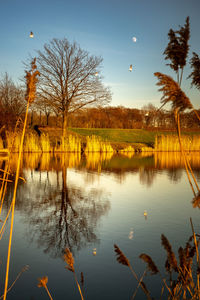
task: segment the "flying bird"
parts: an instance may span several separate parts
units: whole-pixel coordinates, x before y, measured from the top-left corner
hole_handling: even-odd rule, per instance
[[[137,38],[136,37],[132,37],[132,41],[135,42],[137,41]]]
[[[131,72],[133,67],[132,68],[132,63],[129,68],[130,73]]]
[[[34,37],[34,35],[32,31],[31,30],[29,37],[32,38]]]

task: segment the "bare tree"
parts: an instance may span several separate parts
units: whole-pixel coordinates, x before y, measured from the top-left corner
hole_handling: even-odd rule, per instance
[[[37,60],[38,64],[38,68],[41,74],[40,78],[39,95],[45,102],[54,107],[59,112],[62,114],[63,130],[63,136],[65,136],[67,127],[68,115],[87,105],[104,104],[108,103],[111,99],[111,95],[110,90],[103,85],[100,76],[96,76],[99,72],[102,61],[102,57],[92,56],[86,51],[80,48],[80,47],[75,41],[72,45],[66,38],[62,39],[53,39],[49,44],[45,44],[43,51],[38,51],[38,56]]]
[[[7,127],[11,126],[10,127],[14,126],[17,120],[25,111],[24,91],[18,86],[14,83],[7,73],[5,73],[3,77],[0,81],[0,103],[1,117],[0,124],[1,126],[6,125]]]

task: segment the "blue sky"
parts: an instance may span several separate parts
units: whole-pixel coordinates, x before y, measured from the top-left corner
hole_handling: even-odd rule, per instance
[[[103,64],[102,73],[104,83],[110,86],[112,94],[112,106],[123,106],[140,108],[149,103],[159,106],[161,95],[156,85],[157,81],[153,73],[158,71],[170,75],[175,79],[175,75],[166,64],[163,54],[168,42],[168,32],[170,28],[175,30],[185,23],[186,16],[190,17],[191,32],[190,45],[190,58],[193,51],[200,55],[200,0],[79,0],[75,1],[61,0],[37,0],[33,1],[23,0],[0,0],[0,76],[7,72],[16,83],[24,74],[24,67],[23,62],[30,56],[36,56],[36,50],[41,50],[44,44],[55,38],[66,38],[71,42],[76,41],[85,50],[94,55],[99,55],[103,57]],[[196,108],[200,108],[200,91],[190,87],[190,81],[186,79],[191,70],[188,64],[184,73],[184,81],[182,88]],[[28,36],[31,30],[34,34],[33,40]],[[137,43],[132,41],[133,36],[137,37]],[[128,70],[131,63],[133,67],[133,72]]]

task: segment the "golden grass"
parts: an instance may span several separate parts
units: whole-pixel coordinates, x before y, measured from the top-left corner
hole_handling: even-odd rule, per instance
[[[180,152],[181,150],[179,140],[177,135],[161,135],[155,137],[155,145],[154,147],[155,151],[161,151],[172,152],[170,151],[176,152]],[[182,145],[184,149],[184,151],[200,151],[200,136],[194,135],[196,136],[188,136],[185,135],[181,136]]]
[[[121,149],[117,152],[122,153],[124,153],[122,154],[127,153],[135,153],[135,149],[131,146],[130,145],[126,147],[123,149]]]
[[[100,137],[93,135],[91,136],[87,136],[86,139],[86,146],[84,150],[85,153],[92,152],[114,152],[114,150],[109,142],[107,142],[103,141]]]

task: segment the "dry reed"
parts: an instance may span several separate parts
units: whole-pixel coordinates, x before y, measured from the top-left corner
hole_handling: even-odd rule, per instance
[[[15,205],[17,189],[19,177],[19,174],[21,159],[23,148],[24,139],[27,121],[28,111],[30,103],[34,101],[36,89],[37,77],[40,74],[37,70],[36,63],[35,65],[36,60],[34,59],[31,64],[31,68],[30,72],[26,71],[26,88],[27,86],[26,95],[27,104],[26,108],[25,117],[24,121],[22,134],[20,142],[19,153],[16,172],[15,179],[13,195],[11,204],[12,210],[11,216],[10,231],[9,238],[8,251],[6,269],[4,293],[3,299],[5,300],[7,296],[8,279],[9,273],[10,260],[11,250],[12,239],[13,231],[14,219]]]
[[[199,279],[200,269],[200,265],[198,247],[199,243],[200,235],[195,234],[191,218],[190,220],[193,234],[193,236],[189,238],[184,248],[179,246],[178,252],[179,262],[177,260],[175,254],[172,249],[171,245],[167,238],[162,233],[161,238],[161,243],[166,251],[167,257],[165,264],[165,269],[169,277],[168,279],[163,278],[159,270],[154,262],[150,256],[144,253],[139,256],[147,265],[148,271],[149,269],[151,275],[159,274],[162,282],[165,284],[162,286],[160,299],[167,296],[167,299],[199,299],[200,295]],[[129,267],[131,266],[129,261],[125,254],[120,250],[118,246],[114,245],[115,251],[117,254],[117,261],[122,264]],[[146,286],[143,281],[145,271],[141,278],[132,298],[135,298],[136,293],[139,285],[143,289],[148,299],[154,299],[150,297],[150,291]],[[193,267],[195,254],[196,254],[196,273]],[[138,282],[138,280],[136,273],[134,276]],[[164,288],[168,294],[164,294]],[[174,271],[177,275],[173,276]],[[166,283],[169,282],[169,285]]]
[[[75,280],[80,294],[82,300],[84,300],[83,295],[79,282],[78,282],[74,266],[74,259],[72,253],[69,249],[70,248],[66,248],[65,251],[65,253],[63,257],[64,260],[67,264],[66,269],[67,269],[73,273],[74,275]],[[83,273],[81,273],[82,275],[81,274],[81,278],[82,286],[84,281]]]
[[[53,300],[52,296],[51,295],[47,286],[48,281],[48,277],[46,276],[43,277],[38,279],[38,287],[44,287],[50,299]]]

